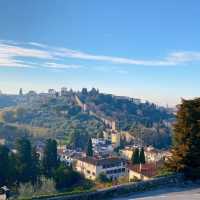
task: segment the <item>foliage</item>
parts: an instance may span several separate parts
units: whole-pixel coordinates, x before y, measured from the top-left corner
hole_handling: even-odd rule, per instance
[[[57,169],[55,170],[54,175],[54,179],[56,184],[56,188],[58,189],[62,189],[66,188],[64,189],[71,187],[75,184],[79,183],[79,182],[84,179],[83,178],[79,173],[75,171],[70,167],[65,166],[65,164],[61,163]]]
[[[0,145],[0,186],[2,186],[8,184],[9,176],[10,176],[9,173],[10,165],[9,150],[7,147]]]
[[[167,169],[175,172],[179,172],[184,173],[187,178],[194,179],[200,179],[200,159],[199,161],[200,153],[200,102],[200,98],[192,100],[182,100],[182,104],[180,105],[177,113],[177,117],[176,122],[174,126],[174,145],[172,151],[172,156],[166,164]]]
[[[92,157],[93,155],[93,151],[92,142],[91,138],[90,138],[87,145],[86,154],[87,156]]]
[[[53,194],[57,192],[56,187],[55,181],[52,179],[47,178],[43,176],[42,176],[36,186],[36,190],[34,195],[36,196],[40,195],[49,194]]]
[[[43,172],[47,177],[52,177],[54,172],[58,166],[59,162],[57,152],[57,142],[55,140],[49,139],[46,141],[45,150],[44,148],[44,153],[42,162]]]
[[[32,146],[29,140],[25,138],[22,138],[17,140],[16,145],[17,152],[16,157],[18,177],[18,181],[24,183],[22,182],[26,182],[30,181],[33,183],[35,183],[39,174],[39,166],[38,168],[39,163],[39,159],[34,148],[32,148]]]
[[[20,184],[18,190],[19,196],[18,194],[18,199],[24,199],[32,197],[34,194],[34,187],[30,182],[28,183]]]
[[[139,159],[141,164],[145,164],[145,157],[144,148],[141,148],[140,151],[139,155]]]
[[[22,184],[19,185],[18,191],[19,195],[18,194],[18,199],[25,199],[30,198],[34,196],[36,196],[48,194],[53,194],[57,193],[56,189],[55,188],[55,184],[53,180],[52,179],[48,179],[44,177],[42,177],[39,183],[38,181],[36,185],[32,185],[30,182]]]
[[[140,159],[139,150],[140,149],[136,148],[135,149],[133,152],[131,162],[132,160],[132,164],[139,164],[140,163]]]
[[[99,174],[97,178],[97,180],[101,183],[105,183],[110,182],[110,180],[106,175],[106,174],[102,172],[102,173]]]

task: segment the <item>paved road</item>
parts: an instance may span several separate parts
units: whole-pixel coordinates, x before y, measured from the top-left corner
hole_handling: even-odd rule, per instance
[[[135,194],[127,197],[117,198],[112,200],[200,200],[200,186],[194,186],[192,187],[184,187],[168,188],[162,189],[146,192]]]

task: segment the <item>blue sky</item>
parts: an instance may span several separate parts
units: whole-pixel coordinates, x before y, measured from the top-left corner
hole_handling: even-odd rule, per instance
[[[45,91],[49,88],[59,89],[63,86],[70,88],[79,89],[83,87],[95,87],[104,92],[146,99],[164,105],[168,104],[173,106],[180,102],[180,98],[191,98],[199,96],[200,75],[200,4],[200,0],[170,0],[166,1],[156,0],[118,0],[59,0],[55,1],[47,0],[22,0],[18,1],[8,0],[0,0],[0,88],[3,92],[16,93],[21,86],[25,91],[32,89],[39,91]]]

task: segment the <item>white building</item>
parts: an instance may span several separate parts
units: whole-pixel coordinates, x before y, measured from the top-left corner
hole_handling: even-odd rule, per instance
[[[92,138],[92,143],[94,154],[95,155],[104,157],[105,156],[109,156],[113,151],[113,147],[111,143],[107,140],[103,139],[100,139]]]
[[[83,174],[84,174],[85,178],[92,180],[94,180],[98,178],[99,174],[104,173],[109,179],[114,180],[124,176],[126,176],[126,164],[123,159],[111,157],[104,159],[97,159],[89,157],[81,157],[76,159],[75,169],[79,172]]]
[[[168,151],[166,151],[155,149],[152,147],[147,147],[144,152],[145,154],[145,158],[146,162],[157,162],[163,160],[165,160],[171,156],[171,153]]]

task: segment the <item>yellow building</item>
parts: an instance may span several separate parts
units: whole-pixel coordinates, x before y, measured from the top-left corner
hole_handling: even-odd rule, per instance
[[[112,143],[115,148],[120,146],[120,133],[115,131],[112,131],[111,136],[111,141]]]
[[[127,147],[124,149],[120,150],[120,153],[121,157],[122,157],[127,160],[131,160],[134,150],[135,149],[131,147]]]

